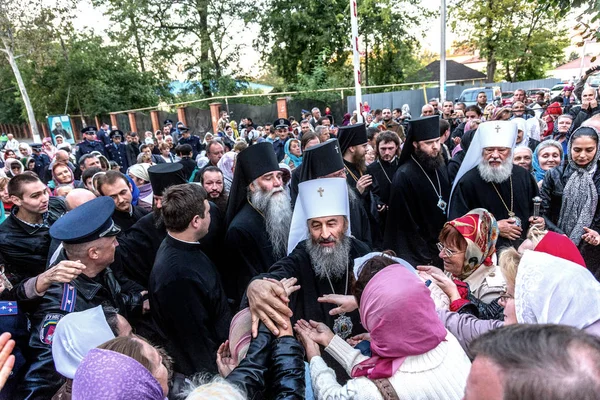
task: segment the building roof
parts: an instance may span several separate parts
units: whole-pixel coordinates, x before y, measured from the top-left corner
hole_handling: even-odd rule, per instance
[[[580,68],[581,64],[581,58],[577,58],[576,60],[571,61],[556,68],[555,70],[560,70],[575,69]],[[583,67],[584,71],[592,66],[591,60],[593,56],[585,56],[584,59]],[[596,59],[598,60],[595,60],[594,65],[599,65],[600,63],[600,59]]]
[[[483,73],[452,60],[446,60],[446,79],[449,81],[453,81],[482,80],[486,79],[486,75]],[[436,79],[440,75],[440,61],[436,60],[427,65],[422,72],[428,71],[426,73]]]

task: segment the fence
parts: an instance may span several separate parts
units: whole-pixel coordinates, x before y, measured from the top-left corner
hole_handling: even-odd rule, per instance
[[[420,115],[421,108],[426,102],[425,98],[430,99],[435,97],[439,97],[439,86],[411,90],[407,90],[363,95],[361,100],[367,101],[371,109],[396,108],[401,108],[404,104],[408,104],[413,117]],[[453,101],[461,96],[462,91],[466,89],[487,86],[500,86],[502,91],[512,91],[519,89],[551,88],[561,80],[550,78],[546,79],[518,82],[513,83],[509,82],[478,84],[471,84],[447,86],[447,93],[446,98]],[[355,96],[349,96],[346,111],[352,113],[355,109]]]

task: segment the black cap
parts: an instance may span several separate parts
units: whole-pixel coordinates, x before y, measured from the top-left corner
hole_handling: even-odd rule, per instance
[[[155,196],[162,196],[165,190],[169,187],[174,185],[188,183],[183,173],[183,165],[179,163],[162,163],[149,167],[148,172],[153,193]]]
[[[406,136],[406,140],[403,146],[399,161],[399,164],[406,162],[414,152],[414,147],[412,143],[422,141],[436,139],[440,137],[440,128],[439,124],[440,120],[439,116],[430,116],[423,118],[408,120],[408,127]]]
[[[95,126],[87,126],[89,127],[82,128],[80,132],[83,134],[94,134],[98,131],[97,130]]]
[[[263,142],[251,146],[240,152],[237,157],[233,180],[230,191],[226,215],[226,225],[228,225],[246,200],[248,185],[257,178],[267,173],[274,171],[279,171],[279,165],[272,144],[268,142]]]
[[[290,125],[289,120],[288,120],[284,118],[279,118],[281,119],[277,119],[273,124],[273,125],[276,129],[283,128],[288,128]]]
[[[109,136],[112,140],[114,137],[114,136],[118,136],[122,138],[124,137],[124,135],[122,131],[118,130],[114,130],[110,132]]]
[[[320,178],[332,173],[336,172],[344,168],[344,164],[341,150],[337,139],[332,138],[322,143],[311,147],[303,152],[303,161],[300,167],[300,182]]]
[[[186,126],[182,124],[183,125],[177,126],[179,127],[177,129],[181,132],[186,132],[190,130],[188,126],[187,128]]]
[[[367,135],[366,127],[364,123],[349,125],[340,127],[338,131],[338,138],[342,155],[345,153],[348,148],[352,146],[363,145],[368,142]]]
[[[173,124],[173,121],[169,119],[167,119],[164,121],[164,125]]]
[[[112,216],[115,208],[114,201],[109,197],[102,196],[85,203],[62,216],[51,226],[49,232],[52,238],[70,244],[87,243],[103,237],[115,236],[122,230],[112,221]]]
[[[37,151],[41,151],[43,145],[40,143],[33,143],[31,144],[30,145],[31,149]]]

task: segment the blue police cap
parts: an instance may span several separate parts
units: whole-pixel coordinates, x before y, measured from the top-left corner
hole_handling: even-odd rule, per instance
[[[81,129],[81,134],[96,133],[97,131],[96,127],[94,126],[88,126],[86,127]]]
[[[115,207],[114,202],[110,197],[99,197],[76,208],[59,218],[50,228],[50,234],[52,238],[70,244],[87,243],[103,237],[115,236],[122,230],[112,221],[112,216]]]
[[[283,128],[288,128],[290,125],[289,120],[288,120],[284,118],[280,118],[273,123],[273,127],[274,125],[276,129]]]

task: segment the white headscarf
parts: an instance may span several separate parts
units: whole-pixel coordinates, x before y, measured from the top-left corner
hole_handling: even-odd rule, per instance
[[[130,173],[136,177],[145,181],[150,182],[149,174],[148,172],[148,168],[152,165],[148,163],[141,163],[139,164],[135,164],[130,167],[128,171]]]
[[[516,147],[528,147],[529,141],[529,131],[527,128],[526,120],[522,118],[514,118],[512,121],[517,125],[517,129],[523,132],[523,137],[521,142],[517,144],[516,143]]]
[[[90,350],[98,346],[115,337],[107,322],[101,305],[81,312],[75,312],[68,314],[61,319],[56,326],[53,338],[52,347],[52,354],[57,372],[69,379],[74,379],[75,373],[79,365],[88,352]]]
[[[515,297],[515,310],[518,323],[540,324],[549,323],[568,325],[581,329],[588,327],[600,319],[600,284],[588,269],[567,260],[544,253],[529,250],[524,253],[519,264],[516,278]]]

